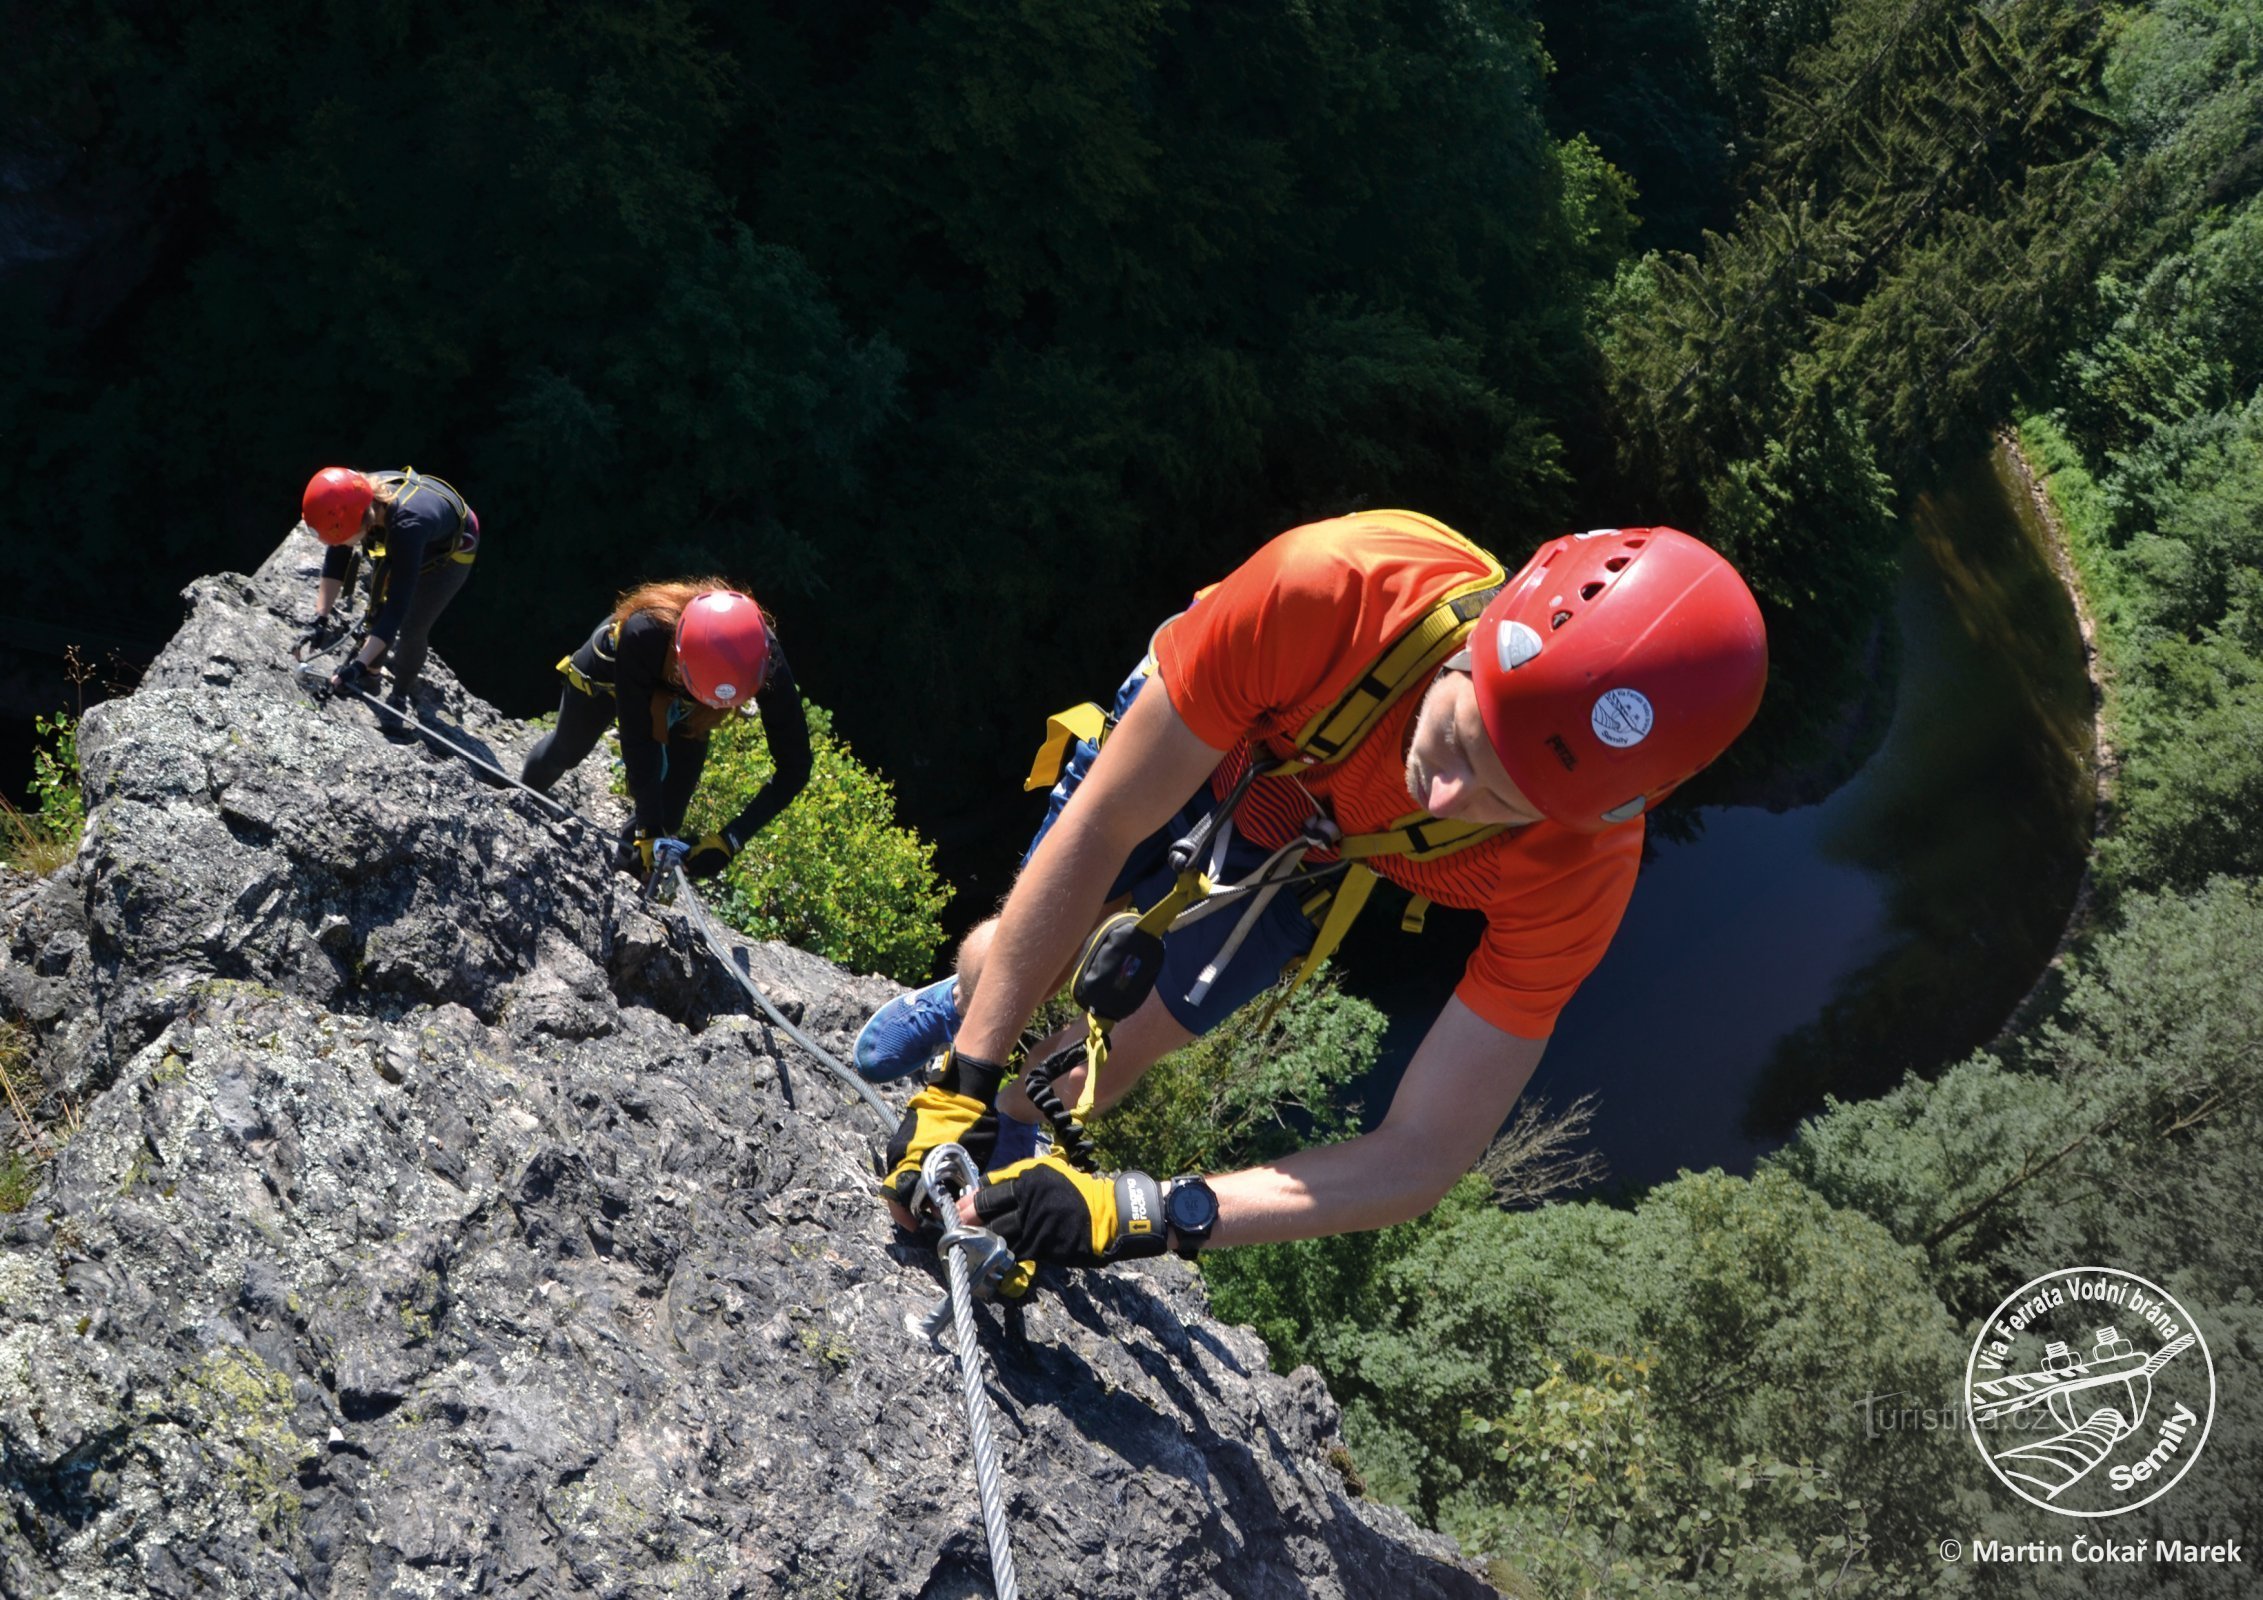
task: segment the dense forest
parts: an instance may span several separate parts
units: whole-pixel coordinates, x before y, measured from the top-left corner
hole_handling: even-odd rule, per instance
[[[1306,4],[395,5],[288,15],[237,0],[190,17],[113,3],[11,6],[8,252],[0,271],[6,610],[102,638],[162,638],[179,584],[269,550],[314,466],[415,460],[467,489],[491,543],[437,644],[481,693],[526,714],[554,696],[548,665],[630,580],[700,568],[738,575],[770,606],[827,726],[896,783],[903,817],[950,850],[986,841],[1039,717],[1112,684],[1158,620],[1282,526],[1363,505],[1417,505],[1514,558],[1566,525],[1672,520],[1733,554],[1767,607],[1774,656],[1769,704],[1729,778],[1831,763],[1828,732],[1862,695],[1906,506],[1939,464],[2016,429],[2094,608],[2113,768],[2088,910],[2038,1003],[1998,1046],[1812,1118],[1750,1177],[1705,1172],[1611,1201],[1563,1195],[1547,1129],[1415,1224],[1349,1239],[1221,1254],[1206,1265],[1219,1307],[1330,1380],[1364,1485],[1456,1535],[1510,1594],[2240,1593],[2238,1568],[2023,1569],[1943,1563],[1940,1539],[2052,1534],[1993,1483],[1960,1423],[1877,1421],[1954,1412],[1973,1335],[2003,1294],[2044,1270],[2099,1261],[2163,1283],[2208,1331],[2219,1400],[2203,1466],[2113,1536],[2235,1540],[2263,1528],[2263,1386],[2252,1208],[2263,1173],[2263,153],[2263,7],[2254,0],[2077,0]],[[1157,1070],[1108,1153],[1159,1171],[1242,1160],[1278,1147],[1282,1103],[1321,1105],[1375,1052],[1381,1019],[1330,984]]]

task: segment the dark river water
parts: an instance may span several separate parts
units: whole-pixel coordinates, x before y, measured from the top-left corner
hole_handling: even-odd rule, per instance
[[[1912,1069],[1929,1073],[1991,1039],[2051,958],[2079,884],[2091,818],[2091,703],[2077,623],[2008,461],[1990,456],[1946,477],[1912,514],[1896,604],[1901,670],[1891,724],[1875,756],[1823,803],[1778,813],[1743,807],[1705,809],[1694,841],[1657,844],[1612,949],[1563,1015],[1533,1089],[1559,1108],[1589,1090],[1599,1097],[1592,1134],[1616,1182],[1647,1185],[1686,1167],[1747,1171],[1828,1094],[1851,1100],[1883,1091]],[[1364,1090],[1369,1123],[1379,1118],[1405,1058],[1456,981],[1476,920],[1434,911],[1427,934],[1410,940],[1377,915],[1344,955],[1347,984],[1393,1013],[1388,1056]]]

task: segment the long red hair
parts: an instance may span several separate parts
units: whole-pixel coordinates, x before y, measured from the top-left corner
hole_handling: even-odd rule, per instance
[[[725,577],[709,577],[648,582],[621,594],[611,612],[615,623],[624,623],[634,614],[648,612],[660,617],[673,629],[679,624],[684,610],[699,594],[721,591],[747,593]],[[681,679],[672,650],[666,659],[664,671],[669,682],[681,685]],[[769,614],[764,611],[765,622],[771,622]]]

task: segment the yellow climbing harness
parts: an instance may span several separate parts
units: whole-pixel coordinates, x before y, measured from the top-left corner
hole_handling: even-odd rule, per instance
[[[569,652],[557,663],[557,669],[579,693],[592,698],[612,695],[615,687],[611,680],[599,680],[584,673],[573,664],[573,653]],[[600,663],[616,663],[622,622],[616,618],[600,635],[592,639],[593,658]]]
[[[1430,527],[1482,558],[1486,570],[1451,589],[1383,651],[1343,695],[1309,719],[1291,740],[1293,756],[1262,764],[1255,753],[1233,791],[1172,848],[1173,886],[1146,912],[1123,911],[1103,922],[1086,943],[1072,983],[1072,995],[1087,1014],[1087,1073],[1071,1116],[1082,1119],[1095,1102],[1111,1029],[1145,999],[1161,970],[1163,935],[1245,896],[1240,920],[1188,994],[1198,1002],[1231,961],[1277,891],[1298,879],[1302,858],[1315,849],[1333,848],[1343,866],[1339,881],[1308,896],[1302,908],[1320,923],[1314,943],[1292,979],[1269,1003],[1268,1018],[1339,946],[1375,887],[1377,873],[1366,863],[1387,856],[1425,863],[1473,846],[1504,832],[1503,825],[1465,823],[1411,811],[1380,831],[1346,836],[1323,810],[1308,820],[1303,836],[1279,848],[1238,884],[1218,884],[1234,813],[1254,780],[1343,761],[1393,708],[1462,648],[1487,603],[1507,579],[1493,558],[1434,522]],[[1024,787],[1033,790],[1057,783],[1074,742],[1102,743],[1113,724],[1099,705],[1087,703],[1053,715]],[[1400,924],[1408,931],[1419,931],[1430,902],[1418,894]]]

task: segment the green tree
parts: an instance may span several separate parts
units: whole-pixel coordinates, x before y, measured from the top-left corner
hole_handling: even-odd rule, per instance
[[[924,981],[944,938],[938,916],[952,893],[932,868],[933,847],[896,820],[893,793],[887,781],[857,761],[822,709],[805,702],[813,750],[813,773],[803,792],[740,852],[725,873],[717,908],[724,919],[751,937],[791,943],[859,971],[877,971],[907,983]],[[720,828],[771,778],[773,767],[759,719],[735,718],[718,731],[686,827],[693,837]]]
[[[1921,1256],[1859,1213],[1834,1207],[1784,1173],[1764,1173],[1749,1182],[1714,1173],[1688,1176],[1655,1191],[1630,1212],[1585,1203],[1512,1214],[1487,1203],[1481,1182],[1468,1179],[1428,1217],[1375,1235],[1224,1253],[1207,1268],[1221,1314],[1253,1322],[1275,1345],[1275,1359],[1313,1361],[1345,1407],[1346,1432],[1370,1486],[1444,1526],[1480,1526],[1516,1504],[1520,1480],[1464,1418],[1499,1415],[1516,1390],[1545,1383],[1549,1364],[1599,1355],[1650,1362],[1645,1404],[1657,1418],[1664,1453],[1695,1473],[1708,1461],[1808,1460],[1866,1508],[1883,1562],[1904,1559],[1978,1468],[1924,1432],[1870,1429],[1865,1397],[1952,1395],[1964,1346],[1921,1274]]]
[[[1652,1401],[1653,1360],[1584,1353],[1552,1362],[1542,1382],[1514,1390],[1496,1413],[1469,1419],[1468,1428],[1502,1465],[1506,1499],[1467,1509],[1455,1528],[1466,1549],[1491,1557],[1490,1576],[1507,1594],[1807,1596],[1827,1577],[1829,1591],[1854,1595],[1910,1592],[1904,1581],[1879,1582],[1865,1506],[1840,1492],[1827,1472],[1806,1462],[1678,1460]]]
[[[1371,1005],[1342,991],[1332,970],[1325,969],[1276,1011],[1262,1003],[1242,1008],[1217,1029],[1155,1063],[1126,1100],[1091,1125],[1102,1168],[1137,1168],[1163,1174],[1232,1170],[1265,1162],[1303,1146],[1347,1137],[1359,1130],[1358,1104],[1343,1100],[1344,1091],[1374,1067],[1388,1019]]]
[[[2094,11],[2058,0],[2030,0],[1997,14],[1939,2],[1917,7],[1869,0],[1844,8],[1828,40],[1798,57],[1772,102],[1765,155],[1749,172],[1753,196],[1729,233],[1708,236],[1700,256],[1651,257],[1619,282],[1604,341],[1624,463],[1639,483],[1730,553],[1768,605],[1776,679],[1747,762],[1819,732],[1853,687],[1848,640],[1867,636],[1883,608],[1893,543],[1894,492],[1945,440],[1976,436],[2067,337],[2065,312],[2108,247],[2120,191],[2100,178],[2099,151],[2109,126],[2094,104],[2100,36]]]

